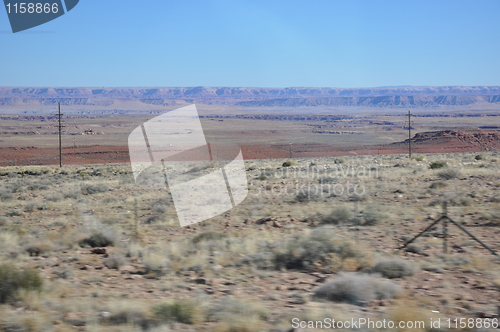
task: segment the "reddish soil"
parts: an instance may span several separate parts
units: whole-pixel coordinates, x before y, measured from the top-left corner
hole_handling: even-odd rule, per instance
[[[412,150],[413,154],[424,153],[446,153],[491,151],[500,149],[500,130],[474,130],[468,131],[446,130],[447,131],[418,133],[412,140]],[[305,157],[392,154],[403,154],[408,152],[408,141],[380,146],[363,146],[335,147],[324,144],[293,144],[292,158]],[[93,164],[116,163],[130,163],[128,147],[124,146],[82,146],[63,148],[63,164]],[[0,166],[27,165],[56,165],[59,161],[57,148],[46,148],[25,147],[21,148],[0,148]],[[245,159],[259,159],[290,158],[290,145],[240,145]]]
[[[87,146],[83,147],[77,147],[63,148],[63,164],[92,164],[115,163],[125,163],[130,162],[129,157],[128,147],[124,146]],[[57,165],[59,162],[59,148],[46,148],[24,147],[22,148],[0,148],[0,166],[10,166],[15,165],[19,166],[26,165]]]

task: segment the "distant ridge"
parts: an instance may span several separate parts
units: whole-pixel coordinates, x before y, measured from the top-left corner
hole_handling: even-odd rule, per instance
[[[35,102],[41,105],[53,105],[59,103],[70,105],[112,106],[115,100],[136,100],[141,103],[153,105],[175,105],[175,101],[180,101],[192,103],[223,104],[245,106],[352,106],[397,107],[430,107],[444,105],[500,104],[500,86],[456,86],[422,87],[406,86],[394,87],[358,88],[325,88],[303,87],[276,88],[242,87],[139,87],[135,88],[71,87],[0,87],[0,106],[6,107]]]
[[[388,96],[366,97],[340,97],[312,98],[297,98],[275,99],[256,101],[237,102],[237,105],[244,106],[265,106],[269,107],[276,106],[286,106],[290,107],[309,106],[367,106],[390,107],[424,107],[447,106],[482,104],[488,103],[495,104],[500,103],[500,95],[415,95],[404,95],[402,96]]]

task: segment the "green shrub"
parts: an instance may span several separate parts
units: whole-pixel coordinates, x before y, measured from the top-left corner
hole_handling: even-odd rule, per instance
[[[47,180],[39,180],[41,181],[34,182],[28,185],[27,188],[27,189],[32,191],[37,190],[48,190],[54,184]]]
[[[422,265],[422,270],[431,272],[436,273],[444,273],[444,269],[441,267],[430,262],[424,262]]]
[[[146,309],[141,306],[130,304],[123,304],[111,309],[108,317],[101,317],[101,323],[112,325],[125,325],[140,326],[142,331],[147,331],[155,325],[156,325],[151,315]]]
[[[441,171],[437,173],[438,177],[439,177],[443,179],[448,180],[460,177],[461,176],[461,172],[457,169],[453,168],[449,168]]]
[[[322,193],[319,186],[314,185],[314,186],[309,185],[309,186],[300,189],[298,193],[295,198],[295,201],[300,202],[316,201],[321,199],[322,195]]]
[[[317,228],[308,236],[304,237],[300,234],[293,235],[287,239],[282,247],[273,250],[273,262],[276,268],[280,269],[284,268],[289,269],[318,270],[334,272],[344,270],[353,271],[357,271],[365,269],[371,266],[371,256],[363,249],[349,240],[338,237],[334,230],[325,228]]]
[[[484,155],[480,154],[475,156],[475,160],[480,161],[480,160],[484,160],[484,158],[485,160]]]
[[[35,176],[39,176],[43,174],[41,170],[33,169],[29,170],[25,170],[23,173],[23,174]]]
[[[163,204],[160,202],[156,202],[156,203],[152,205],[151,209],[152,211],[160,214],[164,214],[165,213],[169,210],[170,206],[167,204]]]
[[[9,224],[9,222],[8,218],[1,216],[0,217],[0,226],[5,226]]]
[[[212,168],[212,165],[208,164],[210,165],[196,165],[189,169],[186,173],[197,173],[203,171],[207,169]]]
[[[257,304],[245,302],[231,297],[222,297],[212,302],[209,308],[207,308],[207,320],[215,322],[220,321],[224,322],[227,327],[221,331],[230,332],[242,332],[265,331],[262,320],[267,318],[269,312]]]
[[[346,159],[342,158],[335,158],[334,161],[335,164],[341,164],[346,163]]]
[[[17,268],[12,263],[4,263],[0,265],[0,303],[6,303],[13,299],[17,291],[22,290],[20,289],[31,291],[42,291],[43,281],[37,270],[31,269],[22,270]]]
[[[386,299],[392,299],[398,296],[402,293],[401,287],[387,280],[381,279],[370,275],[362,274],[351,273],[347,274],[343,274],[330,281],[327,282],[314,291],[314,298],[324,299],[335,302],[344,302],[359,305],[367,301]]]
[[[147,224],[151,224],[159,222],[163,220],[163,214],[159,213],[160,214],[154,214],[148,217],[145,222]]]
[[[474,201],[472,198],[461,195],[455,195],[455,196],[447,198],[443,198],[432,201],[429,204],[429,206],[433,206],[442,205],[444,201],[445,202],[452,206],[468,206],[473,205]]]
[[[25,192],[27,187],[29,190],[27,182],[23,180],[19,180],[15,182],[11,182],[5,185],[5,189],[9,190],[13,193],[21,192]]]
[[[298,164],[296,162],[292,160],[287,160],[289,161],[285,161],[282,165],[284,167],[288,167],[293,166]]]
[[[54,331],[52,322],[47,315],[35,311],[33,312],[25,312],[21,313],[17,310],[7,310],[3,309],[0,318],[0,331],[5,332],[25,332]]]
[[[445,167],[449,166],[448,165],[447,162],[443,161],[437,161],[433,162],[428,166],[432,169],[439,169]]]
[[[228,236],[227,235],[222,233],[212,232],[208,231],[210,232],[206,232],[198,234],[198,235],[193,238],[192,242],[196,244],[200,242],[207,241],[214,241],[226,238]]]
[[[443,188],[449,185],[445,182],[439,181],[436,182],[433,182],[430,187],[432,189],[438,189]]]
[[[120,256],[111,256],[107,258],[106,258],[103,263],[107,268],[112,269],[118,269],[122,266],[126,264],[126,260],[124,257]]]
[[[163,276],[169,267],[169,261],[166,253],[156,253],[149,253],[143,257],[143,263],[145,268],[155,276]]]
[[[35,202],[31,202],[27,203],[24,207],[24,211],[29,213],[35,211],[33,210],[37,209],[38,204]]]
[[[24,212],[22,210],[18,209],[13,209],[9,211],[5,214],[10,217],[15,216],[20,216],[24,215]]]
[[[0,188],[0,201],[5,202],[3,201],[11,200],[13,198],[12,191],[11,189],[2,188],[1,190]]]
[[[29,253],[30,256],[38,256],[51,251],[54,250],[54,244],[49,240],[45,240],[37,239],[25,247],[25,251]]]
[[[92,230],[91,234],[85,237],[79,242],[80,246],[100,247],[113,246],[115,242],[114,236],[110,233],[112,232],[108,232],[101,230]]]
[[[424,251],[422,247],[419,245],[415,243],[410,243],[405,249],[406,252],[414,253],[419,254],[423,252]]]
[[[79,196],[81,192],[82,191],[75,190],[74,190],[67,192],[63,193],[63,197],[66,199],[70,199],[69,198],[73,199],[77,199]]]
[[[187,300],[176,300],[166,303],[162,303],[157,305],[153,307],[153,311],[156,317],[159,321],[164,323],[169,322],[177,322],[187,324],[192,324],[198,322],[200,319],[200,309],[194,302]]]
[[[379,273],[384,277],[391,279],[394,278],[401,278],[405,276],[409,276],[415,274],[417,268],[414,263],[411,263],[405,260],[394,257],[389,258],[384,258],[378,261],[372,269],[372,272]]]
[[[109,187],[105,184],[99,183],[101,184],[82,184],[81,187],[81,193],[84,195],[91,195],[96,193],[100,193],[109,191]]]
[[[342,224],[346,223],[350,221],[352,217],[352,213],[351,210],[346,207],[337,207],[328,215],[323,217],[322,219],[323,223],[330,224],[336,224],[334,225]]]
[[[327,176],[323,177],[319,179],[318,178],[318,182],[321,184],[326,183],[334,183],[338,181],[339,180],[335,177],[331,176]]]
[[[350,195],[350,200],[356,202],[364,202],[368,201],[369,197],[367,194],[356,194],[356,193],[351,196]]]
[[[383,214],[373,210],[367,210],[363,212],[359,218],[360,218],[360,224],[364,226],[372,226],[378,224],[378,223],[386,218],[386,215]]]
[[[414,156],[411,158],[417,161],[421,161],[425,160],[425,156],[420,154],[420,155]]]
[[[51,195],[47,195],[45,198],[47,201],[56,202],[62,201],[65,198],[62,195],[58,194],[49,194]]]

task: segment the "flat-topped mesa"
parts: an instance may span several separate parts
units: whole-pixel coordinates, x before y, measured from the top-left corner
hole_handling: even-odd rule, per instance
[[[471,129],[450,130],[416,133],[412,139],[412,143],[421,144],[429,144],[433,145],[440,144],[450,144],[451,142],[455,142],[464,145],[478,146],[484,148],[485,150],[496,149],[500,146],[500,130],[485,130],[470,128]],[[393,144],[402,144],[400,142]],[[408,139],[403,142],[407,143]]]
[[[275,98],[298,98],[321,97],[366,97],[389,96],[414,96],[418,95],[471,96],[500,95],[500,86],[450,86],[428,87],[386,87],[364,88],[331,88],[299,87],[277,88],[255,87],[157,87],[149,88],[139,87],[135,88],[69,87],[0,87],[0,98],[123,98],[146,99],[180,99],[187,98],[214,99],[227,98],[245,100],[252,100]]]

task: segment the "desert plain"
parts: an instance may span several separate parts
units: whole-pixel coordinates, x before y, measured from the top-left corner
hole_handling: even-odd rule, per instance
[[[395,327],[361,326],[336,330],[381,331],[494,331],[499,323],[500,259],[452,223],[438,223],[406,247],[401,247],[445,213],[495,252],[500,252],[500,169],[498,105],[490,90],[461,89],[400,91],[399,95],[415,94],[421,99],[398,99],[392,89],[383,90],[389,97],[380,98],[380,91],[292,90],[258,90],[267,96],[255,97],[257,90],[190,89],[170,97],[134,99],[134,90],[27,90],[3,89],[0,131],[0,329],[11,331],[329,331],[328,322],[362,320],[394,322]],[[127,137],[133,129],[157,115],[195,102],[208,143],[235,143],[242,149],[249,192],[244,202],[217,217],[181,228],[169,189],[143,189],[135,183],[128,154]],[[63,112],[63,167],[59,167],[56,104],[61,103]],[[185,172],[198,177],[213,171],[212,163],[187,165]],[[407,155],[410,134],[412,156]],[[358,95],[368,93],[368,101]],[[150,95],[165,93],[151,90]]]

